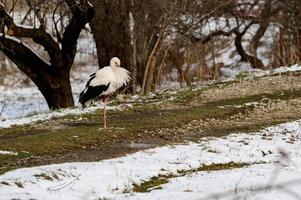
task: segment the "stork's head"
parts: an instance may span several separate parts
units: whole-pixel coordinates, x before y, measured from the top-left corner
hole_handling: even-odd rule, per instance
[[[120,67],[121,62],[119,58],[115,57],[113,57],[110,61],[110,66],[113,67]]]

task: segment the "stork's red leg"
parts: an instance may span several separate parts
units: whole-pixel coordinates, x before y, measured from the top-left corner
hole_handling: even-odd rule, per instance
[[[104,109],[103,113],[104,111],[103,115],[104,113],[103,117],[104,125],[104,129],[108,128],[107,127],[107,117],[106,112],[107,114],[107,110],[106,106],[107,108],[108,97],[106,96],[105,95],[103,99],[104,105]]]

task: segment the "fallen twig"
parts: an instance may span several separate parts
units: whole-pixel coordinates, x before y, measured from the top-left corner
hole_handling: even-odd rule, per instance
[[[56,186],[50,187],[46,190],[50,191],[59,191],[68,187],[69,186],[73,185],[75,182],[75,181],[79,180],[80,175],[77,176],[71,181],[70,182],[61,184]]]
[[[1,117],[4,110],[7,104],[8,103],[4,102],[0,112],[0,117]]]

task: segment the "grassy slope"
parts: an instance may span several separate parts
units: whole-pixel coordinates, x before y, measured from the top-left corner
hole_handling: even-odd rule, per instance
[[[254,131],[270,125],[301,118],[301,112],[297,108],[301,94],[301,88],[274,89],[268,93],[264,90],[255,94],[239,95],[233,98],[205,99],[204,94],[211,92],[217,88],[227,89],[235,84],[239,86],[239,82],[216,84],[199,89],[178,91],[175,95],[167,92],[135,102],[133,108],[122,111],[110,111],[109,116],[110,126],[116,128],[105,130],[98,130],[102,125],[102,109],[94,113],[78,116],[68,116],[28,125],[14,127],[6,129],[0,129],[0,150],[6,150],[18,152],[19,156],[9,155],[0,155],[0,174],[15,168],[53,163],[77,161],[93,161],[117,156],[136,151],[144,146],[137,145],[134,149],[130,144],[137,143],[150,144],[154,146],[177,142],[182,142],[186,140],[197,140],[205,136],[220,136],[239,131]],[[260,109],[253,105],[241,106],[249,102],[260,102]],[[292,107],[292,111],[284,112],[283,107],[278,106],[279,102],[285,103],[285,109]],[[272,116],[263,120],[259,120],[262,115]],[[298,102],[289,103],[294,100]],[[273,102],[278,102],[274,106]]]

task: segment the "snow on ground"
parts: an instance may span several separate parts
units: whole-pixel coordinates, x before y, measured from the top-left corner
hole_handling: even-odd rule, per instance
[[[292,72],[301,71],[301,66],[297,64],[290,66],[289,67],[285,66],[280,67],[272,70],[271,71],[272,74],[277,74],[281,73]]]
[[[223,75],[222,79],[225,80],[232,80],[238,76],[242,73],[246,76],[260,77],[268,75],[272,75],[290,72],[294,72],[301,71],[301,65],[296,64],[289,66],[282,66],[274,69],[268,70],[254,69],[247,63],[239,63],[241,64],[237,64],[235,67],[221,68],[221,71]]]
[[[0,124],[1,122],[1,118],[4,119],[12,119],[17,118],[24,117],[30,114],[38,113],[47,111],[48,109],[47,104],[44,98],[37,88],[36,87],[32,87],[16,89],[7,89],[1,86],[0,91],[1,89],[0,96],[0,111],[1,111],[3,107],[3,111],[0,120]]]
[[[0,150],[0,154],[5,155],[18,155],[18,153],[10,151],[4,151]]]
[[[29,115],[33,115],[39,113],[45,112],[49,110],[46,101],[36,86],[33,86],[25,88],[19,88],[19,89],[0,86],[0,128],[1,126],[1,119],[10,120],[19,118],[23,118]],[[72,72],[72,77],[71,82],[74,99],[76,105],[79,105],[78,101],[79,93],[84,89],[86,81],[88,80],[90,74],[97,70],[97,66],[91,65],[84,68],[79,68],[76,72]],[[2,107],[4,109],[1,114]]]
[[[123,157],[95,162],[59,164],[19,169],[6,173],[0,177],[0,199],[73,199],[174,199],[225,199],[237,197],[237,199],[292,199],[301,198],[300,186],[301,182],[301,157],[300,153],[301,141],[301,120],[267,128],[262,131],[249,134],[240,133],[221,138],[206,138],[199,142],[161,147],[142,151]],[[147,193],[136,193],[132,191],[133,183],[138,184],[160,174],[178,174],[180,170],[187,170],[196,169],[201,166],[231,162],[252,164],[247,167],[215,171],[200,171],[191,173],[171,179],[168,183],[164,184],[160,188]]]
[[[80,108],[81,107],[62,109],[54,111],[45,112],[37,114],[31,116],[27,116],[19,118],[13,119],[8,119],[0,121],[0,128],[7,128],[12,126],[13,125],[21,125],[33,123],[39,121],[43,121],[48,120],[52,118],[58,117],[62,117],[68,115],[80,115],[82,114],[95,112],[96,110],[101,109],[103,108],[102,104],[96,104],[95,106],[91,106],[84,109]],[[125,105],[120,105],[118,106],[108,106],[107,109],[109,110],[113,110],[122,109]],[[128,107],[130,107],[130,105],[126,105]]]

